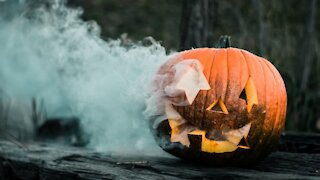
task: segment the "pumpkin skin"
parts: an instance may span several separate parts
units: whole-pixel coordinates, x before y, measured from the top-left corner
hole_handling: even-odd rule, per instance
[[[161,148],[174,155],[183,159],[212,164],[244,165],[252,164],[259,161],[276,148],[279,139],[284,126],[285,120],[287,100],[286,91],[283,79],[277,70],[270,62],[247,51],[241,49],[227,47],[229,48],[201,48],[184,51],[177,54],[166,62],[159,70],[157,75],[167,75],[165,82],[170,82],[172,67],[178,63],[191,59],[197,59],[203,67],[202,71],[209,84],[211,89],[207,90],[200,90],[192,104],[185,106],[172,106],[187,122],[191,126],[199,130],[188,133],[189,147],[180,142],[173,142],[172,138],[175,128],[171,125],[173,121],[165,120],[158,124],[153,130],[156,139]],[[250,123],[248,134],[243,137],[240,141],[246,140],[247,148],[238,148],[224,152],[221,150],[203,150],[204,144],[203,139],[212,140],[212,143],[206,146],[214,146],[215,142],[220,142],[225,141],[217,136],[210,137],[210,132],[230,132],[241,128]],[[155,79],[155,87],[161,90],[165,87],[166,83],[160,83]],[[210,106],[219,106],[218,110],[210,109]],[[247,97],[241,97],[245,93]],[[223,131],[228,128],[231,131]],[[174,97],[167,97],[166,98],[171,99]],[[201,131],[203,135],[198,134]]]

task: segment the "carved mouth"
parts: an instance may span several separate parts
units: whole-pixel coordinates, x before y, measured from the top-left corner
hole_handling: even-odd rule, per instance
[[[176,120],[172,120],[168,119],[171,130],[171,142],[178,142],[182,144],[187,147],[190,147],[190,141],[194,138],[201,138],[201,151],[206,152],[213,153],[217,153],[232,152],[239,148],[250,149],[250,147],[247,141],[247,139],[251,126],[251,122],[242,127],[238,129],[232,129],[212,130],[216,133],[211,133],[211,134],[206,131],[197,129],[196,127],[190,125],[182,124],[179,125]]]

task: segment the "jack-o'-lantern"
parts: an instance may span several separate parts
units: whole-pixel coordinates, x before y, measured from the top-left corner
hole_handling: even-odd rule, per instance
[[[280,74],[270,62],[247,51],[242,49],[228,47],[229,38],[223,37],[220,41],[220,48],[202,48],[187,50],[174,55],[159,69],[154,82],[154,86],[161,100],[164,115],[161,121],[154,119],[153,126],[157,142],[164,150],[174,155],[182,158],[210,164],[237,164],[255,162],[263,158],[275,148],[284,126],[287,100],[285,86]]]

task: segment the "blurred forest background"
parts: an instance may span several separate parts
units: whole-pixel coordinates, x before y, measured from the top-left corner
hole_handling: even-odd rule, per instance
[[[106,38],[128,38],[133,40],[140,40],[147,36],[151,36],[161,43],[168,50],[180,50],[201,47],[214,47],[220,35],[230,35],[232,39],[232,46],[242,48],[268,59],[276,66],[284,78],[288,95],[288,108],[286,130],[320,132],[320,50],[318,32],[320,32],[320,21],[316,20],[320,18],[319,3],[315,0],[304,1],[296,0],[287,0],[283,1],[273,0],[245,0],[241,1],[233,0],[226,1],[208,0],[177,0],[173,1],[167,0],[138,0],[133,2],[128,0],[69,0],[69,4],[73,6],[82,6],[84,10],[83,20],[96,20],[101,27],[102,36]]]
[[[209,0],[138,0],[134,1],[124,0],[68,0],[68,5],[74,7],[82,7],[84,11],[82,18],[87,21],[96,21],[101,28],[101,35],[105,40],[121,38],[123,40],[135,42],[149,36],[160,42],[169,52],[199,47],[214,47],[221,35],[231,35],[232,46],[244,49],[270,60],[278,69],[282,75],[286,85],[288,96],[288,105],[286,130],[320,132],[320,39],[317,34],[320,30],[320,8],[320,3],[315,0],[302,1],[298,0],[286,0],[282,1],[276,0],[231,0],[227,1]]]

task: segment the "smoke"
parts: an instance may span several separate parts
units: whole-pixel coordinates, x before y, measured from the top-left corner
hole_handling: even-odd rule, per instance
[[[144,46],[140,43],[123,46],[121,40],[112,40],[104,41],[100,36],[99,26],[94,22],[85,22],[80,18],[82,9],[71,9],[66,7],[63,2],[57,0],[44,6],[31,8],[21,1],[10,5],[13,10],[0,13],[0,88],[3,95],[20,99],[29,99],[33,98],[42,99],[46,107],[48,116],[74,115],[80,118],[83,126],[91,139],[89,146],[99,151],[123,154],[154,154],[161,155],[161,151],[154,141],[148,127],[148,122],[143,114],[151,82],[156,71],[167,57],[165,50],[161,45],[155,42],[148,46]]]

